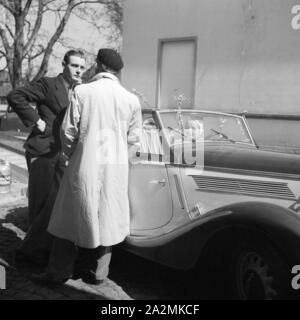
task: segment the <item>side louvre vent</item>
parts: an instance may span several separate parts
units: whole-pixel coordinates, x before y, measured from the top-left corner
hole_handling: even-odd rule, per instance
[[[295,196],[286,183],[280,182],[270,182],[255,180],[237,179],[218,177],[205,176],[191,175],[197,185],[199,190],[203,191],[212,192],[235,193],[245,195],[258,197],[277,198],[291,200],[296,200]]]

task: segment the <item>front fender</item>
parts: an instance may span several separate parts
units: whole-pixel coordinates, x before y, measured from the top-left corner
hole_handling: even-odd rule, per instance
[[[219,232],[223,232],[227,229],[238,229],[266,235],[273,243],[295,261],[300,262],[300,216],[291,210],[275,205],[262,202],[244,202],[226,206],[211,212],[190,223],[158,237],[128,237],[125,245],[129,250],[154,261],[161,263],[168,266],[180,269],[188,269],[194,266],[198,261],[203,249]]]

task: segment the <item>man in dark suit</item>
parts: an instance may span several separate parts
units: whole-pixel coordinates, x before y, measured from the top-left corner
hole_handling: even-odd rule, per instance
[[[83,51],[79,50],[70,50],[65,55],[63,61],[63,72],[55,77],[44,77],[33,83],[27,86],[16,89],[10,92],[7,98],[8,102],[11,107],[18,115],[26,127],[32,126],[32,130],[24,146],[26,151],[25,153],[29,174],[28,191],[28,218],[29,226],[34,230],[29,230],[30,238],[26,247],[28,252],[30,250],[29,242],[32,246],[35,241],[43,240],[37,238],[37,229],[42,232],[46,231],[48,220],[40,215],[50,215],[55,198],[64,169],[64,161],[60,153],[61,148],[60,137],[60,127],[64,117],[74,85],[81,83],[81,78],[85,68],[85,57]],[[36,103],[35,110],[29,103]],[[43,225],[47,225],[45,229]]]

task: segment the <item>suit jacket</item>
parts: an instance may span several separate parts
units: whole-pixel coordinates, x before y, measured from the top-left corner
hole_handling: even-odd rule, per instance
[[[24,146],[27,151],[33,156],[37,156],[50,153],[57,153],[61,149],[60,136],[60,127],[64,117],[65,112],[69,103],[68,93],[61,73],[56,77],[44,77],[33,83],[27,86],[16,89],[10,92],[7,98],[9,104],[18,115],[26,127],[33,126],[32,130]],[[43,133],[38,130],[36,126],[36,123],[40,118],[46,122],[46,128]],[[34,109],[29,105],[33,102],[36,103],[36,109]]]

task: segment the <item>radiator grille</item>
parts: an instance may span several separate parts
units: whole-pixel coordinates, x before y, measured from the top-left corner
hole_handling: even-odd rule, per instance
[[[192,175],[193,178],[199,189],[204,191],[213,192],[235,193],[252,196],[261,197],[278,198],[291,200],[295,200],[295,196],[286,183],[282,182],[273,182],[254,180],[238,179],[218,177],[204,176]]]

